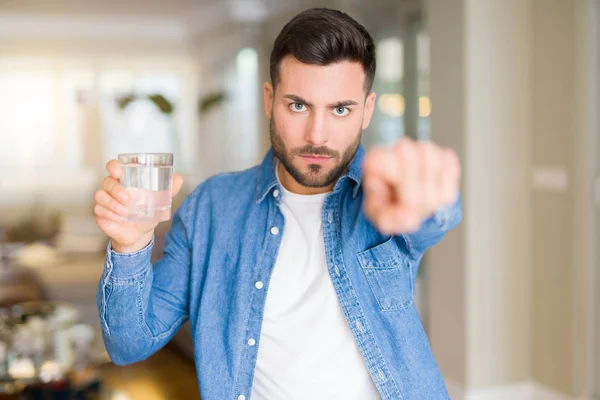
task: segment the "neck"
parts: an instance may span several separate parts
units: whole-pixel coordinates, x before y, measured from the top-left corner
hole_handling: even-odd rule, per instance
[[[334,184],[324,187],[316,187],[318,188],[304,186],[297,182],[279,161],[277,167],[279,179],[284,188],[290,192],[298,194],[308,195],[319,194],[329,192],[333,189]]]

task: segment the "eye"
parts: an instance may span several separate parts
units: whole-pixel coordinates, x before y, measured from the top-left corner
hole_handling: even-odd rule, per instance
[[[341,107],[336,107],[334,110],[335,115],[338,116],[345,116],[349,114],[350,112],[350,111],[347,107],[339,106]]]
[[[306,107],[305,104],[301,103],[293,103],[291,104],[290,105],[290,109],[295,112],[302,112],[306,111]]]

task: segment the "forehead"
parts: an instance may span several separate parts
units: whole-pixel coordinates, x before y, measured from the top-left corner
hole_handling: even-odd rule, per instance
[[[293,56],[286,56],[280,64],[280,79],[278,85],[282,94],[294,94],[312,102],[327,102],[351,99],[358,99],[364,95],[365,74],[361,63],[352,61],[343,61],[323,66],[302,63]]]

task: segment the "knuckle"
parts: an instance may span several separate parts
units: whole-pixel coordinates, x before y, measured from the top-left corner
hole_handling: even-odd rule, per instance
[[[406,136],[404,136],[398,141],[397,146],[399,150],[406,150],[414,147],[415,143],[413,143],[412,139]]]
[[[118,205],[119,204],[117,200],[111,197],[108,203],[108,206],[110,210],[116,210]]]
[[[403,154],[411,144],[409,140],[411,139],[407,138],[408,137],[403,137],[397,141],[394,147],[394,148],[398,154]]]
[[[421,154],[423,158],[423,161],[427,167],[432,167],[434,164],[437,157],[437,153],[435,148],[430,144],[423,144],[420,150]]]
[[[403,135],[398,141],[399,144],[402,145],[411,145],[415,143],[415,140],[410,137],[411,136]]]
[[[371,169],[375,166],[376,162],[376,159],[377,153],[370,153],[366,155],[364,162],[364,168],[367,169]]]
[[[116,183],[115,183],[112,188],[112,195],[115,197],[119,196],[124,189],[120,184]]]
[[[420,202],[422,202],[421,196],[417,196],[414,191],[404,191],[403,196],[403,202],[408,209],[414,208],[415,206],[419,205]]]
[[[111,177],[108,176],[103,179],[103,183],[102,184],[104,188],[108,191],[110,189],[111,185],[111,181],[112,181]]]

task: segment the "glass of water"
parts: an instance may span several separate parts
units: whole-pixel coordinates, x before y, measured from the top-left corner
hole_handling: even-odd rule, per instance
[[[171,217],[172,189],[173,161],[173,153],[135,153],[131,154],[120,154],[118,158],[123,169],[123,174],[120,180],[121,185],[125,187],[130,196],[128,221],[168,221]]]

